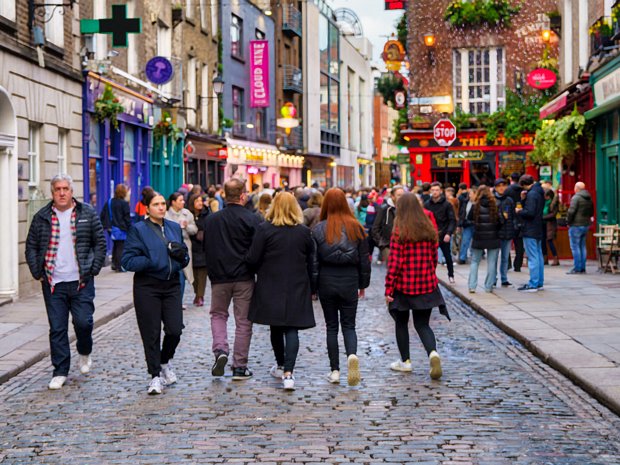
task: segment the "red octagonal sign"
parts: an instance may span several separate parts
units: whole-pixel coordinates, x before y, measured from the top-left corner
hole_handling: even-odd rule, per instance
[[[438,145],[443,147],[447,147],[453,144],[456,139],[457,132],[456,127],[451,120],[447,119],[440,119],[434,127],[434,138]]]

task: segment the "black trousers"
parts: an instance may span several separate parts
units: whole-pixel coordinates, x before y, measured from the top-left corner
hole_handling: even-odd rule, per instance
[[[166,364],[173,358],[183,330],[183,317],[180,280],[177,275],[168,281],[161,280],[148,276],[138,274],[134,275],[134,303],[138,325],[143,343],[148,371],[152,376],[159,376],[161,369],[161,364]],[[161,343],[161,336],[162,322],[164,333],[163,345]]]
[[[112,258],[112,267],[114,270],[121,271],[121,259],[123,252],[125,240],[115,240],[113,241]]]
[[[448,277],[454,277],[454,267],[451,250],[451,246],[450,242],[443,242],[443,238],[439,238],[439,246],[445,258],[448,271]]]
[[[338,337],[339,327],[341,327],[347,356],[357,353],[356,317],[358,301],[359,276],[356,270],[342,269],[340,273],[325,273],[321,270],[319,285],[319,297],[324,314],[326,325],[327,347],[331,370],[340,370]]]
[[[515,250],[515,258],[513,264],[513,269],[516,271],[520,271],[523,264],[524,256],[524,249],[523,238],[519,237],[513,239]]]
[[[298,330],[297,328],[277,326],[271,326],[271,343],[278,366],[283,367],[283,372],[292,372],[294,370],[299,349],[299,343]]]
[[[395,321],[396,337],[397,343],[402,361],[410,360],[410,343],[408,325],[410,313],[413,313],[414,326],[422,342],[427,353],[428,354],[436,350],[436,339],[434,333],[429,325],[432,309],[407,311],[393,309],[389,312]]]

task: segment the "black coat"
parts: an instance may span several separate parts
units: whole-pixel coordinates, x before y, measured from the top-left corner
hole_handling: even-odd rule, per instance
[[[101,222],[105,230],[110,231],[112,226],[115,226],[126,232],[128,231],[131,226],[131,219],[129,203],[123,199],[114,198],[109,201],[110,203],[106,202],[103,206],[100,216]],[[112,216],[111,219],[109,212],[111,206]]]
[[[261,222],[261,218],[256,214],[240,205],[229,203],[225,209],[212,214],[208,215],[205,225],[205,236],[207,240],[205,244],[206,258],[206,263],[210,279],[213,284],[249,281],[254,279],[254,273],[250,270],[246,261],[246,256],[252,242],[256,229]]]
[[[349,268],[358,274],[358,289],[365,289],[370,285],[371,269],[368,241],[366,239],[354,242],[349,240],[344,230],[339,241],[332,244],[328,243],[325,236],[327,221],[322,221],[313,228],[313,235],[316,245],[319,274],[323,267],[338,268],[342,268],[343,274],[346,273],[346,269]]]
[[[523,209],[516,214],[521,223],[521,235],[525,238],[532,238],[538,240],[542,240],[546,237],[546,232],[543,221],[543,213],[545,201],[544,196],[544,191],[539,183],[535,183],[527,193],[526,198],[521,201]]]
[[[190,236],[192,247],[192,267],[197,268],[207,267],[206,254],[206,243],[208,239],[205,235],[204,231],[207,218],[209,214],[208,208],[205,206],[201,211],[198,217],[195,217],[195,222],[198,229],[197,234]]]
[[[500,215],[502,215],[501,222],[501,226],[499,232],[499,238],[502,240],[511,240],[517,237],[517,232],[515,210],[515,205],[513,199],[505,194],[500,196],[496,191],[495,196],[497,202]],[[505,212],[507,216],[503,216]]]
[[[489,201],[485,196],[480,200],[479,208],[475,205],[472,207],[468,215],[469,220],[474,224],[474,232],[471,247],[475,249],[496,249],[500,248],[499,230],[501,225],[500,222],[501,215],[496,215],[496,218],[492,218]],[[478,214],[476,216],[476,210],[478,210]]]
[[[312,301],[312,292],[316,288],[315,247],[310,229],[303,225],[291,226],[275,226],[269,222],[263,222],[258,227],[246,259],[247,263],[258,275],[248,318],[254,323],[273,326],[287,326],[302,329],[314,327],[315,323]]]
[[[371,235],[377,246],[381,248],[389,246],[393,229],[396,212],[396,208],[388,203],[387,199],[380,207],[371,229]]]
[[[456,219],[454,213],[454,209],[451,203],[446,200],[445,196],[442,195],[436,203],[432,198],[425,203],[425,208],[433,213],[438,227],[438,236],[440,241],[443,241],[443,237],[447,234],[452,235],[456,229]]]
[[[518,183],[515,183],[508,186],[505,192],[505,195],[511,198],[513,201],[515,205],[520,202],[521,202],[521,193],[523,189]]]
[[[98,275],[104,263],[106,255],[106,243],[101,222],[95,211],[90,205],[81,203],[74,199],[76,212],[76,249],[80,278],[83,282],[92,277]],[[27,264],[34,279],[39,280],[45,276],[45,257],[51,236],[52,222],[52,201],[34,215],[27,235],[25,253]]]

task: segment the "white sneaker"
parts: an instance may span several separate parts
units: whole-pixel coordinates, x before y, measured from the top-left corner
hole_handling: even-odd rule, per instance
[[[162,394],[162,393],[164,389],[164,380],[160,377],[155,376],[157,377],[152,378],[151,382],[149,384],[148,389],[147,391],[149,395],[157,395]]]
[[[395,371],[406,372],[411,372],[412,370],[412,365],[410,360],[407,360],[403,362],[402,360],[398,360],[398,361],[391,363],[390,368]]]
[[[432,351],[429,356],[430,371],[430,375],[431,379],[436,380],[441,378],[442,374],[441,360],[439,355],[436,351]]]
[[[335,384],[339,384],[340,382],[340,373],[338,370],[334,370],[329,374],[327,378],[330,383]]]
[[[92,365],[92,360],[90,355],[81,355],[80,353],[79,358],[80,373],[85,374],[89,373]]]
[[[351,354],[348,358],[348,382],[349,386],[355,386],[359,384],[361,379],[359,367],[359,359],[355,354]]]
[[[378,265],[382,265],[383,262],[381,260],[377,260],[376,263]]]
[[[167,364],[162,364],[161,366],[161,370],[160,377],[164,379],[163,380],[166,385],[171,385],[177,382],[177,377],[170,363]]]
[[[48,386],[48,389],[53,390],[60,390],[66,381],[67,377],[65,376],[54,376],[50,382]]]
[[[293,375],[292,375],[287,376],[282,378],[283,382],[283,388],[286,390],[294,390],[295,388],[295,379]]]
[[[269,372],[271,376],[277,379],[283,379],[284,374],[283,367],[276,364],[271,368]]]

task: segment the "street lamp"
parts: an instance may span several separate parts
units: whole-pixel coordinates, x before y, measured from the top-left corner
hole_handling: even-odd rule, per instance
[[[428,51],[428,59],[431,66],[435,66],[435,59],[434,48],[436,44],[436,38],[435,34],[431,33],[427,33],[423,35],[424,46],[425,45]]]
[[[218,96],[222,94],[224,90],[224,86],[225,82],[219,74],[213,79],[212,83],[213,85],[213,92]]]

